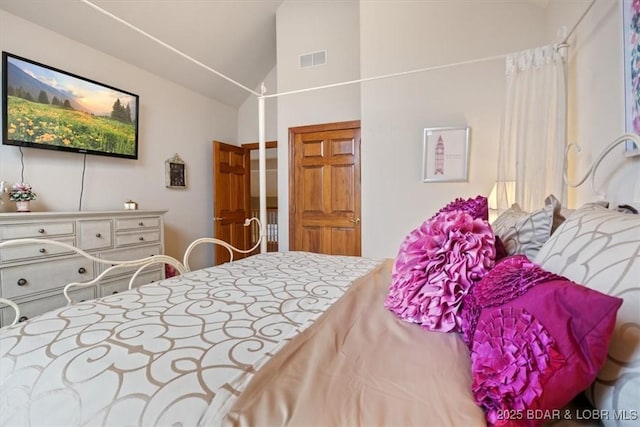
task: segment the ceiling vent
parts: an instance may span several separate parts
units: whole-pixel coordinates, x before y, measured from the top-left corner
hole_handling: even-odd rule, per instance
[[[319,51],[311,53],[305,54],[299,56],[299,68],[303,69],[306,68],[314,67],[326,64],[327,60],[327,54],[326,50],[322,50],[324,51]]]

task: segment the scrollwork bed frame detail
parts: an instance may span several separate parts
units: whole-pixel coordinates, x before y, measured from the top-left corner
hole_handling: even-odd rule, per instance
[[[593,193],[601,196],[605,196],[602,194],[597,192],[595,186],[595,176],[598,167],[604,158],[617,146],[628,140],[633,141],[640,148],[640,136],[633,134],[623,134],[610,143],[598,156],[581,179],[574,181],[570,181],[567,175],[568,154],[570,149],[574,149],[578,154],[581,150],[580,146],[574,143],[569,144],[565,150],[564,157],[564,175],[563,177],[565,184],[571,187],[577,187],[581,185],[591,176],[591,186]]]
[[[252,222],[256,222],[259,229],[259,236],[257,241],[252,248],[245,250],[239,249],[224,241],[219,239],[206,237],[197,239],[190,244],[185,251],[183,263],[187,271],[191,271],[188,261],[192,251],[199,245],[205,243],[209,243],[219,245],[227,249],[230,256],[230,262],[233,262],[234,252],[245,254],[251,253],[257,249],[262,241],[265,237],[263,227],[261,221],[255,217],[248,219],[246,219],[243,225],[246,227],[250,226]]]
[[[92,280],[81,282],[73,282],[66,285],[63,289],[63,293],[69,304],[74,303],[68,292],[75,287],[95,286],[111,272],[118,269],[129,268],[137,268],[130,278],[128,288],[131,289],[137,277],[148,267],[159,264],[168,264],[175,268],[180,275],[190,271],[188,259],[192,251],[199,245],[203,243],[210,243],[219,245],[227,249],[230,255],[230,261],[233,261],[234,252],[245,254],[255,251],[259,246],[264,236],[262,224],[258,218],[253,217],[245,220],[244,226],[250,226],[254,221],[258,224],[259,232],[258,240],[252,248],[245,250],[237,248],[222,240],[214,238],[201,238],[192,242],[185,251],[183,263],[168,255],[154,255],[136,260],[118,261],[98,258],[76,247],[66,243],[49,239],[24,238],[0,242],[0,248],[24,245],[28,244],[49,245],[61,247],[80,255],[96,263],[109,266]],[[19,306],[10,300],[0,298],[0,303],[10,306],[17,312],[13,324],[18,323],[20,316]]]
[[[18,246],[27,244],[50,245],[61,247],[74,252],[90,260],[100,264],[108,264],[110,266],[92,280],[84,282],[73,282],[66,285],[63,290],[63,294],[69,303],[74,303],[68,293],[71,288],[76,287],[83,287],[95,285],[109,273],[117,269],[139,267],[133,274],[129,282],[129,289],[131,289],[135,280],[144,269],[152,265],[159,264],[168,264],[174,267],[180,274],[184,274],[187,270],[181,262],[174,258],[166,255],[155,255],[140,259],[128,261],[117,261],[98,258],[72,245],[63,242],[47,239],[23,238],[0,242],[0,247]]]
[[[0,304],[8,305],[9,306],[13,308],[15,312],[15,316],[14,320],[11,324],[11,325],[15,325],[19,322],[20,314],[20,310],[17,304],[10,300],[4,298],[0,298]]]

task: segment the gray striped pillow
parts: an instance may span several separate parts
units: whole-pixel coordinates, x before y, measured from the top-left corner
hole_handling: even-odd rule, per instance
[[[551,194],[545,200],[545,207],[530,213],[523,211],[518,204],[513,204],[508,210],[504,212],[491,224],[495,235],[499,237],[503,242],[508,255],[525,254],[529,259],[533,259],[555,229],[564,219],[560,212],[561,203]]]

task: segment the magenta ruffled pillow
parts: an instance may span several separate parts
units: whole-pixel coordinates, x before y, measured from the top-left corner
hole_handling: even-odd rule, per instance
[[[563,406],[593,382],[606,357],[608,346],[621,300],[576,284],[565,278],[548,272],[530,261],[523,255],[515,255],[500,262],[478,283],[473,287],[465,298],[461,313],[463,336],[470,349],[473,379],[472,391],[477,404],[485,411],[488,423],[494,425],[537,425],[546,421],[542,415]]]
[[[495,256],[494,235],[486,220],[475,218],[469,213],[459,210],[441,212],[425,222],[406,237],[401,246],[392,270],[392,283],[384,305],[403,320],[419,324],[428,330],[448,332],[461,330],[459,313],[462,299],[472,285],[483,277],[493,265]]]
[[[464,199],[462,198],[457,198],[438,211],[434,217],[439,213],[457,211],[463,211],[468,213],[475,219],[481,219],[488,221],[489,212],[488,209],[488,199],[484,196],[479,195],[475,198]]]

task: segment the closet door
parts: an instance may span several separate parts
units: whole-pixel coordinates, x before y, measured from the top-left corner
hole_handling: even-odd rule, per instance
[[[361,211],[360,188],[360,121],[294,128],[290,129],[290,249],[336,255],[361,256],[361,228],[360,219]]]
[[[249,214],[250,190],[249,181],[250,167],[248,150],[241,147],[214,141],[213,145],[214,183],[214,205],[213,209],[214,237],[225,241],[240,249],[249,249],[250,227],[245,227],[244,222]],[[229,261],[229,255],[227,250],[221,247],[215,247],[215,265],[221,264]],[[242,258],[246,255],[235,253],[234,259]]]

